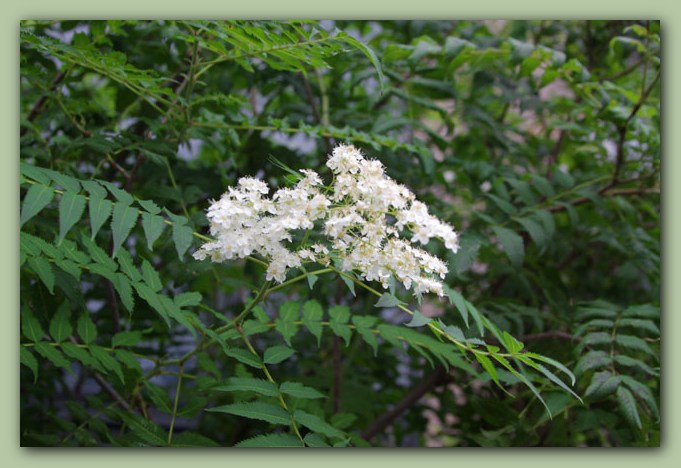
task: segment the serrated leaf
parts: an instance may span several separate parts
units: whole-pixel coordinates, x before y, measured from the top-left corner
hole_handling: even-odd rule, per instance
[[[280,385],[280,392],[291,396],[295,398],[308,399],[314,399],[325,398],[325,395],[319,392],[315,389],[311,387],[306,386],[298,382],[285,382]]]
[[[160,296],[151,288],[145,284],[141,283],[134,283],[133,286],[139,296],[147,302],[161,317],[169,328],[170,326],[170,320],[168,316],[167,312],[163,304],[160,300]]]
[[[340,276],[341,279],[346,285],[349,289],[354,298],[355,296],[356,298],[355,286],[354,282],[349,278],[343,275]]]
[[[522,354],[517,356],[518,359],[532,368],[538,371],[542,374],[552,382],[574,397],[581,402],[583,402],[581,398],[561,380],[554,374],[549,370],[540,364],[533,361],[525,355]]]
[[[55,192],[52,188],[41,184],[35,184],[29,188],[23,200],[20,217],[20,227],[36,215],[52,201]]]
[[[578,361],[575,367],[575,374],[580,375],[590,370],[602,368],[610,366],[612,362],[612,360],[608,353],[601,351],[590,351]]]
[[[154,404],[155,408],[167,414],[172,414],[173,412],[172,405],[166,389],[145,380],[143,383],[148,393],[150,398]]]
[[[253,437],[242,441],[236,444],[235,447],[246,448],[275,448],[298,447],[302,447],[305,445],[297,437],[291,434],[283,433],[274,433],[270,434],[266,434]]]
[[[329,309],[330,327],[334,334],[340,337],[345,341],[345,345],[349,347],[352,335],[352,330],[347,324],[350,318],[350,309],[344,305],[336,305]]]
[[[119,379],[122,384],[126,383],[125,382],[121,366],[111,355],[111,354],[102,347],[93,345],[89,347],[90,353],[108,370],[112,371]]]
[[[628,368],[632,368],[637,369],[651,376],[659,376],[659,372],[654,369],[641,360],[633,358],[629,356],[623,355],[614,355],[614,360],[617,364]]]
[[[202,297],[201,293],[191,291],[193,292],[187,292],[176,295],[173,300],[178,307],[191,307],[201,305]]]
[[[173,436],[171,447],[217,447],[220,445],[218,443],[207,437],[197,433],[189,431],[185,431]]]
[[[542,247],[546,244],[546,235],[542,225],[536,221],[530,218],[520,218],[516,220],[528,233],[537,246]]]
[[[482,366],[483,368],[495,383],[498,387],[503,388],[499,380],[496,368],[490,359],[486,356],[478,353],[474,353],[475,357]]]
[[[465,302],[468,310],[475,320],[478,331],[481,336],[484,335],[484,328],[483,317],[477,309],[473,304],[466,300]]]
[[[250,352],[239,348],[223,348],[226,355],[235,359],[242,363],[252,367],[260,369],[263,364],[259,356],[257,356]]]
[[[275,397],[279,395],[279,391],[276,385],[266,380],[254,378],[240,377],[233,377],[227,380],[227,384],[215,387],[211,390],[230,392],[240,391],[253,392],[266,396],[270,396]]]
[[[60,345],[61,349],[65,354],[73,359],[77,360],[83,364],[103,373],[105,372],[105,370],[98,361],[87,352],[87,350],[74,344],[70,342],[65,342]]]
[[[90,195],[90,198],[106,198],[107,194],[106,189],[96,181],[90,180],[81,180],[80,183]]]
[[[322,306],[316,300],[311,300],[304,303],[302,321],[304,326],[309,330],[311,334],[317,338],[318,348],[321,344],[322,328],[321,321],[323,314]]]
[[[55,278],[51,263],[43,257],[32,257],[28,259],[28,264],[51,294],[54,294],[54,290]]]
[[[34,355],[24,346],[20,346],[20,363],[24,365],[29,368],[32,372],[34,376],[34,383],[36,383],[38,378],[38,371],[39,369],[38,362]]]
[[[41,341],[45,333],[39,321],[33,314],[29,308],[23,308],[21,314],[21,329],[24,336],[33,342],[37,342]]]
[[[282,305],[279,312],[279,316],[275,321],[275,328],[282,336],[287,344],[291,347],[291,338],[298,332],[298,326],[295,322],[299,319],[299,308],[300,306],[298,302],[288,301]]]
[[[635,399],[629,390],[622,386],[618,386],[616,393],[616,397],[620,411],[630,425],[640,430],[642,426]]]
[[[167,446],[167,433],[160,427],[151,421],[138,416],[125,413],[119,413],[119,417],[121,418],[137,437],[138,437],[146,444],[154,446]]]
[[[622,312],[622,317],[634,317],[648,319],[659,319],[660,315],[660,308],[650,304],[643,304],[641,305],[633,306],[629,307]]]
[[[372,49],[367,45],[351,36],[344,33],[339,33],[336,37],[336,39],[341,40],[358,49],[368,58],[376,70],[379,79],[380,93],[383,94],[384,90],[385,79],[380,61]]]
[[[316,448],[320,448],[331,447],[323,439],[322,437],[315,433],[310,432],[305,435],[304,440],[305,444],[309,447]]]
[[[534,385],[522,374],[514,369],[507,360],[503,357],[493,353],[492,357],[498,362],[502,364],[510,373],[521,381],[524,385],[530,389],[530,390],[545,408],[548,413],[550,418],[552,418],[552,414],[550,409],[546,402],[541,395]]]
[[[432,321],[432,319],[423,315],[419,310],[415,310],[409,322],[404,324],[408,327],[413,327],[411,328],[420,327],[426,325]]]
[[[117,252],[125,240],[136,223],[140,212],[136,209],[124,203],[118,202],[114,205],[111,225],[113,237],[112,257],[116,257]]]
[[[64,301],[60,306],[50,322],[49,329],[50,334],[56,342],[61,342],[68,338],[72,333],[72,327],[70,323],[71,314],[69,301]]]
[[[128,346],[126,347],[134,346],[138,343],[143,339],[143,334],[139,331],[135,330],[133,331],[126,331],[120,332],[114,335],[112,339],[112,347],[117,348],[115,347]]]
[[[131,352],[122,349],[118,349],[114,353],[117,359],[127,367],[130,369],[134,370],[141,374],[142,370],[138,360]]]
[[[127,250],[123,249],[118,252],[117,259],[119,265],[122,272],[129,278],[134,282],[141,281],[142,277],[139,271],[135,266],[133,260],[131,256]]]
[[[650,333],[651,335],[658,336],[660,335],[660,331],[657,325],[653,321],[644,319],[630,318],[622,318],[618,323],[620,328],[626,327],[630,327],[638,331],[645,331]]]
[[[377,354],[378,348],[378,341],[373,331],[370,327],[374,326],[376,322],[376,317],[371,317],[352,315],[352,321],[356,328],[356,330],[365,342],[372,348],[374,352],[374,356],[378,355]]]
[[[288,347],[284,346],[276,346],[265,349],[263,360],[265,364],[277,364],[287,359],[292,356],[296,352],[294,350]]]
[[[56,184],[62,187],[65,191],[74,192],[79,192],[81,188],[79,181],[68,175],[57,172],[51,172],[51,177]]]
[[[387,292],[382,294],[378,301],[375,303],[374,307],[384,307],[386,308],[391,307],[395,307],[403,303],[397,297]]]
[[[76,263],[69,259],[55,259],[55,264],[62,270],[70,275],[79,283],[82,275],[82,271],[80,267]]]
[[[268,403],[257,401],[255,402],[246,402],[230,404],[207,409],[206,411],[215,412],[226,413],[250,419],[262,420],[273,424],[284,425],[290,425],[291,421],[291,417],[288,412],[278,406]]]
[[[117,187],[113,184],[109,182],[105,181],[99,181],[102,185],[106,187],[114,196],[118,201],[120,203],[127,206],[133,204],[134,199],[128,192]]]
[[[451,305],[455,305],[464,322],[467,328],[469,327],[468,318],[468,310],[466,306],[464,298],[458,292],[446,285],[444,285],[444,290],[448,297]]]
[[[65,358],[61,352],[54,347],[44,342],[37,342],[34,347],[35,351],[58,367],[64,368],[71,373],[73,373],[69,361]]]
[[[615,343],[620,347],[636,351],[640,351],[653,356],[657,356],[657,355],[644,339],[634,336],[617,334],[615,337]]]
[[[179,258],[182,259],[185,253],[191,245],[193,238],[193,230],[189,226],[183,225],[179,225],[178,223],[174,223],[172,227],[172,234],[173,238]]]
[[[576,381],[575,375],[565,366],[559,362],[553,359],[546,356],[530,352],[526,352],[524,355],[531,358],[551,365],[561,371],[570,379],[571,385],[574,385]]]
[[[77,323],[77,332],[84,344],[88,344],[92,343],[96,339],[97,335],[97,329],[95,325],[90,316],[89,312],[85,311],[80,316]]]
[[[604,371],[600,372],[596,372],[585,392],[584,397],[596,401],[604,398],[615,392],[621,382],[621,377],[614,375],[609,371]]]
[[[61,242],[69,231],[80,219],[84,211],[86,204],[86,199],[84,196],[71,192],[67,192],[63,194],[59,204],[59,242]]]
[[[162,283],[160,277],[158,273],[154,268],[147,260],[143,260],[142,265],[142,276],[145,283],[151,291],[156,292],[162,289]]]
[[[329,437],[336,438],[344,438],[345,434],[332,426],[319,417],[299,409],[296,409],[294,413],[293,417],[296,422],[315,432],[321,433]]]
[[[519,266],[522,264],[524,256],[524,246],[522,238],[518,234],[511,230],[500,226],[493,226],[492,228],[503,248],[514,266]]]
[[[116,273],[113,277],[112,283],[122,302],[126,309],[130,312],[132,312],[134,308],[134,297],[133,297],[131,284],[129,278],[121,273]]]
[[[138,203],[149,213],[153,215],[159,214],[162,210],[153,201],[147,200],[138,200]]]
[[[147,213],[142,213],[142,224],[146,239],[149,250],[153,250],[153,245],[162,233],[166,225],[164,219],[160,216],[154,215]]]

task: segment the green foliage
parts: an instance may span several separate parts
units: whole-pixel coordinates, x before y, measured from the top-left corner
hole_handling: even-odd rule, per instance
[[[502,446],[656,446],[660,439],[660,25],[653,21],[336,21],[26,21],[21,23],[20,172],[20,283],[21,444],[34,446],[313,447],[381,445]],[[191,257],[199,241],[208,241],[205,208],[244,175],[266,176],[272,186],[286,186],[305,167],[324,173],[325,156],[336,143],[356,144],[460,233],[460,251],[452,256],[433,243],[424,248],[448,261],[444,298],[412,296],[394,285],[384,291],[341,269],[339,262],[296,269],[282,286],[265,281],[261,258],[212,264]],[[426,386],[424,399],[410,399],[411,388]],[[393,408],[407,408],[391,419]],[[313,231],[300,237],[314,242]]]

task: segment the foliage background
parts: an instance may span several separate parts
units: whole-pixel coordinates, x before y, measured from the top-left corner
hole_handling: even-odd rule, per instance
[[[653,287],[656,279],[654,271],[653,274],[653,278],[652,276],[653,282]],[[627,300],[626,302],[628,303],[631,302]],[[654,292],[653,294],[650,295],[655,296]],[[396,179],[397,177],[399,181],[399,177],[396,176]],[[321,154],[321,152],[318,152],[318,154]],[[619,291],[622,292],[627,292],[625,291]],[[659,293],[657,294],[658,296],[659,298]],[[659,284],[659,279],[658,282]],[[417,108],[418,108],[418,107],[417,106]],[[287,114],[288,116],[288,113]],[[427,159],[426,158],[426,160],[427,160]],[[418,166],[417,165],[417,167],[418,167]],[[425,167],[424,168],[425,170]],[[219,193],[219,192],[218,191],[218,193]],[[502,211],[503,211],[503,210],[502,209]],[[506,261],[506,263],[507,263],[507,262]],[[659,274],[659,273],[658,272],[658,274]],[[618,294],[619,294],[619,293],[618,292]],[[625,298],[626,300],[626,297]],[[640,301],[639,300],[639,302],[640,302]]]

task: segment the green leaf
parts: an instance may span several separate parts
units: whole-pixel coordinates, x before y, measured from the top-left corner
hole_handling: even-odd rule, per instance
[[[609,371],[603,371],[601,372],[596,372],[592,378],[592,379],[584,394],[585,398],[595,401],[603,399],[615,392],[621,382],[621,377],[614,375]]]
[[[121,349],[117,349],[115,353],[116,358],[128,368],[137,371],[140,375],[142,372],[142,370],[138,360],[135,355],[128,351]]]
[[[132,431],[137,436],[146,444],[153,446],[167,446],[167,433],[160,427],[151,421],[143,418],[140,416],[120,412],[119,416]]]
[[[59,242],[61,242],[69,231],[80,219],[84,211],[86,204],[86,199],[84,196],[71,192],[67,192],[63,194],[59,204]]]
[[[299,302],[289,301],[282,305],[279,312],[279,316],[275,321],[275,327],[277,331],[279,331],[287,344],[291,347],[291,338],[298,332],[298,326],[295,322],[299,319],[299,310],[300,306]]]
[[[159,275],[155,268],[146,260],[143,260],[142,265],[142,276],[144,281],[151,291],[156,292],[160,291],[163,286]]]
[[[128,311],[132,312],[134,308],[134,298],[132,293],[132,289],[130,281],[128,277],[121,273],[116,273],[113,277],[112,283],[122,302],[125,307]]]
[[[598,350],[591,351],[584,355],[577,363],[575,367],[575,374],[580,375],[590,370],[598,369],[610,366],[612,362],[612,360],[608,353]]]
[[[501,388],[503,388],[499,380],[496,368],[492,362],[487,356],[478,353],[474,353],[475,357],[482,366],[483,368],[495,383],[495,384]]]
[[[619,334],[615,336],[615,341],[618,346],[624,348],[643,352],[652,356],[657,356],[657,355],[644,339],[635,336],[627,335],[621,335]]]
[[[189,431],[185,431],[173,436],[171,447],[217,447],[220,445],[218,443],[207,437],[197,433]]]
[[[403,303],[395,296],[387,292],[383,294],[375,304],[374,307],[384,307],[386,308],[391,307],[395,307]]]
[[[138,203],[149,213],[153,215],[158,215],[161,211],[157,204],[152,201],[148,200],[138,200]]]
[[[89,347],[90,353],[108,370],[112,371],[119,379],[122,384],[126,383],[125,382],[121,366],[111,355],[111,354],[102,347],[93,345]]]
[[[172,227],[172,234],[173,238],[179,258],[182,259],[185,253],[191,245],[193,238],[193,230],[189,226],[183,225],[179,225],[178,223],[174,223]]]
[[[280,385],[280,392],[291,396],[295,398],[308,399],[314,399],[325,398],[325,395],[319,392],[315,389],[311,387],[306,386],[298,382],[285,382]]]
[[[120,332],[114,335],[112,339],[112,347],[116,348],[117,347],[125,346],[127,347],[134,346],[142,340],[143,338],[142,332],[135,330],[131,331],[126,331]]]
[[[154,215],[147,213],[142,213],[142,224],[146,239],[149,250],[153,250],[153,245],[162,233],[166,225],[164,219],[160,216]]]
[[[145,284],[141,283],[134,283],[133,285],[138,295],[148,303],[160,316],[164,321],[169,328],[170,326],[170,320],[166,309],[160,299],[160,296],[151,288]]]
[[[493,226],[492,228],[494,232],[513,265],[517,267],[522,264],[524,256],[524,246],[522,238],[518,234],[511,230],[498,226]]]
[[[520,218],[516,220],[528,233],[537,246],[544,247],[546,243],[546,235],[542,225],[534,220],[530,218]]]
[[[630,425],[640,430],[642,426],[635,399],[629,390],[622,386],[618,386],[616,393],[616,397],[620,411]]]
[[[362,338],[374,351],[374,356],[377,356],[378,346],[378,342],[375,334],[371,327],[373,327],[377,320],[375,317],[367,316],[362,316],[352,315],[352,321],[356,328],[356,330]]]
[[[75,344],[70,342],[63,342],[60,346],[62,351],[69,357],[77,360],[83,364],[103,373],[105,372],[105,370],[96,359],[89,354],[86,349]]]
[[[211,390],[219,391],[232,392],[238,391],[253,392],[266,396],[277,397],[279,394],[279,390],[275,384],[266,380],[254,378],[240,377],[233,377],[227,380],[227,384],[215,387]]]
[[[277,364],[287,359],[292,356],[296,352],[294,350],[288,347],[284,346],[276,346],[265,349],[264,356],[263,360],[265,364]]]
[[[50,322],[49,329],[50,334],[56,342],[61,342],[68,338],[72,333],[72,327],[70,323],[71,314],[69,301],[64,301],[60,306]]]
[[[319,279],[317,275],[313,274],[308,274],[307,276],[308,286],[311,291],[318,280]]]
[[[322,328],[321,322],[323,315],[323,310],[321,305],[315,300],[311,300],[304,303],[302,321],[304,326],[309,330],[311,334],[317,338],[318,348],[321,344]]]
[[[38,378],[38,371],[39,367],[38,362],[34,355],[24,346],[20,346],[20,363],[28,367],[32,372],[34,376],[34,383],[36,383]]]
[[[24,224],[36,215],[52,201],[55,191],[50,187],[36,183],[29,188],[26,195],[23,200],[20,217],[20,227],[23,227]]]
[[[293,416],[295,421],[311,430],[333,438],[344,438],[345,434],[332,426],[319,417],[299,409],[296,409]]]
[[[57,172],[52,172],[51,175],[53,181],[57,183],[57,185],[62,187],[65,191],[70,192],[80,192],[81,184],[77,180],[70,176]]]
[[[650,304],[641,304],[643,305],[632,306],[623,311],[622,314],[623,317],[633,317],[647,319],[660,319],[660,308]]]
[[[285,433],[272,433],[270,434],[259,435],[242,441],[236,444],[235,447],[246,448],[275,448],[298,447],[302,447],[304,446],[300,439],[291,434]]]
[[[446,285],[444,285],[444,290],[448,297],[451,304],[455,305],[464,322],[467,328],[469,327],[468,318],[468,311],[465,300],[458,292]]]
[[[81,237],[82,242],[85,246],[93,260],[97,263],[100,264],[112,272],[115,272],[118,268],[116,262],[108,255],[93,241],[85,236]]]
[[[85,311],[80,316],[77,323],[77,330],[78,334],[83,342],[83,343],[88,344],[93,343],[97,336],[97,329],[95,325],[90,316],[89,312]]]
[[[107,194],[106,189],[96,181],[92,180],[81,180],[80,183],[90,195],[90,198],[100,198],[98,199],[106,198]]]
[[[249,351],[244,350],[239,348],[229,348],[223,349],[226,355],[235,359],[242,363],[250,366],[256,368],[261,369],[263,364],[259,356],[255,355]]]
[[[134,282],[139,282],[142,278],[138,270],[135,266],[132,258],[127,250],[123,249],[124,250],[120,250],[117,256],[117,260],[120,266],[121,271],[129,278]]]
[[[108,189],[121,204],[127,206],[133,203],[134,199],[128,192],[117,187],[113,184],[109,182],[103,181],[98,181]]]
[[[41,341],[45,333],[39,321],[33,314],[29,308],[23,308],[21,314],[21,329],[24,336],[33,342],[37,342]]]
[[[157,409],[167,414],[173,414],[173,407],[168,394],[167,390],[161,387],[150,382],[145,380],[143,383],[146,390],[156,409]]]
[[[192,291],[191,292],[187,292],[176,295],[173,299],[175,303],[178,307],[191,307],[198,306],[200,303],[201,305],[202,297],[201,293]]]
[[[330,327],[334,334],[344,339],[346,346],[349,346],[352,335],[352,330],[347,324],[350,319],[350,308],[344,305],[335,305],[329,309]]]
[[[317,448],[321,448],[330,447],[323,439],[322,437],[315,433],[310,432],[305,435],[304,440],[305,444],[309,447]]]
[[[347,34],[342,32],[337,35],[336,38],[360,50],[370,61],[376,70],[378,75],[381,95],[384,91],[385,79],[380,61],[373,50],[368,46],[362,42]]]
[[[215,412],[226,413],[251,419],[262,420],[273,424],[284,425],[290,425],[291,421],[291,417],[289,413],[280,407],[264,402],[257,401],[255,402],[246,402],[230,404],[207,409],[206,411]]]
[[[112,257],[115,257],[118,250],[121,246],[136,223],[139,213],[137,209],[120,202],[118,202],[114,205],[111,225],[113,234],[113,240]]]
[[[64,368],[71,373],[73,373],[71,367],[71,363],[66,359],[64,357],[62,353],[54,347],[44,342],[39,342],[35,344],[34,348],[36,352],[47,359],[51,362],[58,367]]]
[[[649,333],[654,336],[660,336],[660,331],[657,325],[653,321],[644,319],[628,318],[622,318],[618,323],[619,327],[622,328],[628,327],[633,329],[637,331],[645,331]]]
[[[419,310],[415,310],[410,322],[404,324],[408,327],[413,327],[411,328],[420,327],[426,325],[432,321],[432,319],[423,315]]]
[[[354,298],[355,296],[356,298],[355,286],[354,281],[353,281],[345,275],[341,275],[340,277],[341,279],[346,285],[349,289]]]
[[[54,288],[55,278],[51,263],[47,259],[43,257],[32,257],[28,259],[28,264],[31,268],[37,275],[42,282],[44,284],[51,294],[54,294]]]

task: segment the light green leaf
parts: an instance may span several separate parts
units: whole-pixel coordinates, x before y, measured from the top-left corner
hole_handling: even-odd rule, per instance
[[[311,387],[306,386],[298,382],[285,382],[280,385],[280,392],[289,395],[295,398],[308,399],[314,399],[325,398],[325,395],[319,392],[315,389]]]
[[[120,266],[121,271],[129,278],[134,282],[139,282],[142,278],[138,270],[135,266],[133,260],[131,256],[127,250],[124,249],[119,251],[117,256],[117,260]]]
[[[70,323],[71,312],[70,309],[70,305],[68,301],[64,301],[60,306],[50,322],[49,329],[50,334],[56,342],[61,342],[68,338],[72,333],[72,327]]]
[[[63,194],[59,204],[59,242],[61,242],[69,231],[80,219],[84,211],[86,204],[86,199],[84,196],[71,192],[67,192]]]
[[[408,327],[420,327],[426,325],[432,321],[432,319],[423,315],[419,310],[415,310],[410,322],[404,324]]]
[[[191,245],[193,238],[193,230],[189,226],[183,225],[179,225],[178,223],[174,223],[172,227],[172,234],[173,238],[179,258],[182,259],[185,253]]]
[[[242,441],[236,444],[235,447],[246,448],[277,448],[298,447],[302,447],[305,445],[296,436],[286,433],[273,433],[269,434],[259,435]]]
[[[142,225],[144,230],[145,236],[149,250],[153,250],[153,245],[162,233],[166,225],[164,219],[160,216],[147,213],[142,213]]]
[[[36,215],[46,206],[50,203],[54,196],[54,190],[50,187],[36,183],[29,188],[26,195],[23,200],[20,217],[20,227],[23,227],[24,224]]]
[[[132,293],[132,289],[130,281],[128,277],[121,273],[115,273],[112,283],[122,302],[126,309],[130,312],[132,312],[134,308],[134,297]]]
[[[147,200],[138,200],[138,203],[149,213],[153,215],[158,215],[161,211],[161,209],[153,201]]]
[[[299,302],[289,301],[282,305],[279,312],[279,316],[275,321],[275,328],[282,336],[288,345],[291,346],[291,338],[298,332],[298,326],[295,322],[299,319],[299,310],[300,306]]]
[[[444,285],[444,290],[448,297],[451,304],[455,305],[464,322],[467,328],[469,327],[468,318],[468,311],[465,300],[458,292],[446,285]]]
[[[383,294],[375,304],[374,307],[395,307],[403,303],[395,296],[387,292]]]
[[[321,433],[329,437],[342,439],[346,436],[343,432],[335,428],[316,415],[311,414],[299,409],[296,409],[293,416],[296,422],[316,432]]]
[[[322,306],[315,300],[311,300],[304,303],[302,321],[304,326],[309,330],[311,334],[317,338],[318,348],[321,344],[322,328],[321,321],[323,314]]]
[[[336,37],[338,39],[360,50],[370,61],[376,70],[378,75],[381,95],[384,91],[385,79],[380,61],[373,50],[369,46],[349,35],[341,31]]]
[[[114,205],[111,225],[113,234],[113,242],[112,257],[115,257],[118,250],[125,240],[136,223],[139,214],[138,210],[124,203],[118,202]]]
[[[233,377],[228,380],[226,384],[212,388],[211,390],[218,391],[233,392],[237,391],[254,392],[266,396],[277,397],[279,394],[279,390],[275,384],[266,380],[254,378],[240,377]]]
[[[173,300],[178,307],[191,307],[201,305],[202,297],[201,293],[192,291],[193,292],[187,292],[176,295]]]
[[[263,360],[265,364],[277,364],[287,359],[292,356],[296,352],[294,350],[288,347],[284,346],[276,346],[265,349],[264,356]]]
[[[114,335],[112,339],[112,347],[116,348],[117,347],[125,346],[127,347],[134,346],[142,340],[143,338],[142,332],[137,330],[127,331],[120,332]]]
[[[206,411],[232,414],[250,419],[262,420],[273,424],[284,425],[290,425],[291,421],[291,415],[282,408],[265,402],[255,401],[257,402],[246,402],[230,404],[207,409]]]
[[[491,360],[486,356],[478,353],[474,353],[475,357],[482,366],[483,368],[492,379],[496,385],[502,388],[502,386],[499,380],[497,372],[495,367]]]

